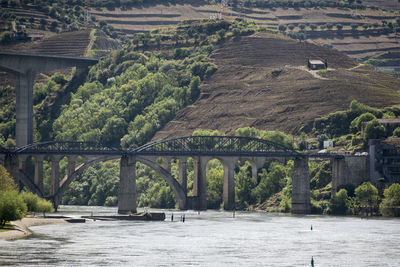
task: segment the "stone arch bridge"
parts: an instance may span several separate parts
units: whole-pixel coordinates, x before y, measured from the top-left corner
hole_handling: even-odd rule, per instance
[[[308,163],[309,157],[328,157],[340,162],[344,156],[336,155],[310,155],[302,154],[271,141],[247,137],[231,136],[187,136],[189,137],[171,138],[155,142],[130,150],[124,150],[89,142],[75,142],[57,141],[45,142],[28,145],[15,149],[0,148],[0,159],[3,164],[17,181],[38,195],[44,197],[43,178],[43,163],[46,158],[51,162],[49,199],[53,201],[55,207],[57,207],[65,191],[76,176],[82,173],[86,168],[100,162],[120,159],[120,182],[118,200],[118,213],[136,212],[136,162],[140,162],[152,168],[162,176],[173,190],[180,209],[206,209],[206,168],[208,161],[214,158],[219,159],[224,168],[223,195],[224,210],[234,210],[235,200],[235,192],[234,169],[237,162],[249,161],[252,166],[252,175],[256,177],[258,169],[262,168],[267,159],[275,159],[283,161],[294,159],[292,198],[292,213],[310,214],[310,189]],[[194,175],[193,196],[187,196],[187,180],[186,163],[189,157],[194,160]],[[26,162],[31,156],[34,160],[34,178],[30,179],[27,174]],[[179,176],[177,181],[171,174],[171,162],[174,158],[179,162]],[[68,164],[65,177],[60,177],[60,170],[59,161],[66,156]],[[83,158],[83,163],[76,165],[77,157]],[[163,160],[163,164],[156,163],[160,156]],[[334,175],[340,175],[340,171],[334,171]]]

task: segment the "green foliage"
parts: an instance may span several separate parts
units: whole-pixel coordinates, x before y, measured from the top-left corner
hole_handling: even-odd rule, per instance
[[[393,132],[393,137],[400,137],[400,127],[397,127]]]
[[[0,166],[0,191],[10,191],[15,190],[17,189],[17,185],[15,184],[14,180],[5,168],[1,165]]]
[[[71,183],[64,195],[62,203],[69,205],[96,205],[103,206],[107,203],[108,205],[113,204],[112,198],[118,196],[119,182],[119,166],[118,162],[108,162],[103,164],[99,164],[89,167],[84,173],[80,175],[73,181]]]
[[[383,112],[375,108],[370,107],[359,102],[355,100],[352,100],[347,111],[339,111],[332,113],[328,114],[328,115],[314,120],[314,125],[313,130],[315,134],[326,134],[329,138],[345,135],[350,133],[350,130],[354,131],[357,129],[361,128],[362,123],[369,120],[372,114],[375,118],[380,118],[383,116]],[[371,115],[366,115],[362,116],[362,114],[366,114],[368,113]]]
[[[365,182],[359,186],[355,189],[355,199],[357,207],[355,207],[359,209],[359,212],[368,212],[366,213],[377,211],[378,207],[379,197],[377,188],[374,186],[369,182]]]
[[[379,139],[383,137],[385,137],[386,131],[385,127],[379,123],[377,119],[375,119],[370,121],[366,124],[365,131],[365,140],[374,139]]]
[[[29,212],[44,212],[42,213],[49,212],[54,212],[54,209],[52,204],[49,200],[42,199],[38,196],[37,195],[27,191],[21,191],[20,196],[26,204],[28,213]]]
[[[295,145],[293,141],[293,137],[282,132],[278,131],[271,131],[259,130],[253,127],[242,127],[244,128],[239,128],[235,130],[235,135],[240,136],[252,137],[262,139],[268,140],[279,144],[285,146],[285,147],[294,149]]]
[[[400,184],[396,183],[394,184],[393,184],[389,187],[385,189],[384,193],[384,197],[381,204],[380,205],[380,210],[383,216],[394,216],[399,217],[400,215]]]
[[[11,191],[0,191],[0,226],[3,227],[7,221],[19,220],[19,219],[23,218],[27,211],[27,207],[21,196],[19,196],[18,192],[13,190]]]
[[[314,161],[310,161],[309,163],[310,181],[310,188],[313,189],[322,188],[326,186],[331,182],[332,178],[332,173],[330,163],[329,161],[324,161],[318,162]]]
[[[257,183],[257,179],[252,177],[252,169],[250,164],[247,161],[244,166],[240,168],[238,173],[235,176],[235,195],[236,193],[235,202],[235,207],[238,209],[243,209],[255,203],[255,200],[252,194],[252,190],[256,187]]]
[[[222,203],[223,188],[223,184],[224,170],[222,165],[220,161],[216,159],[212,159],[214,160],[209,161],[207,165],[206,171],[207,179],[207,208],[214,209],[219,209]]]
[[[352,132],[356,133],[357,131],[361,131],[361,129],[363,125],[364,122],[368,122],[377,118],[372,114],[368,112],[362,114],[356,118],[351,122],[350,128],[352,131]]]
[[[286,184],[287,174],[285,167],[278,163],[273,162],[269,168],[269,173],[264,168],[260,174],[259,172],[260,181],[259,183],[252,192],[252,196],[256,199],[257,203],[260,204],[266,200],[275,193],[280,192]]]
[[[338,215],[345,215],[347,212],[349,204],[349,198],[346,189],[340,189],[336,194],[330,201],[329,206],[329,211],[331,214]]]

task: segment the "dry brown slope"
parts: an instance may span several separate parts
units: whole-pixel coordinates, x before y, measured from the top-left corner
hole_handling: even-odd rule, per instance
[[[218,70],[206,83],[202,84],[200,97],[194,104],[180,111],[174,120],[169,123],[160,131],[156,135],[154,139],[159,139],[167,137],[190,135],[196,128],[217,129],[228,134],[237,128],[247,126],[253,126],[261,129],[278,130],[295,133],[304,125],[310,126],[314,118],[336,111],[346,109],[352,99],[356,99],[363,103],[377,107],[381,107],[400,103],[400,81],[382,73],[377,72],[367,67],[354,67],[358,64],[348,57],[334,50],[312,44],[274,38],[269,36],[252,36],[243,37],[239,40],[231,40],[219,46],[211,56],[212,60],[219,66]],[[327,58],[330,68],[335,69],[327,73],[327,79],[316,78],[304,68],[307,58]],[[276,77],[271,73],[277,70],[282,72]]]

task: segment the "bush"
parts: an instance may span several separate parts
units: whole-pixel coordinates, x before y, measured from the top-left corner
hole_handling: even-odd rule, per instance
[[[349,205],[349,200],[348,195],[346,189],[340,189],[336,194],[330,201],[329,206],[329,210],[331,214],[338,215],[345,215],[347,212]]]
[[[22,198],[25,203],[27,207],[27,211],[30,212],[44,212],[42,213],[49,212],[54,212],[53,204],[49,201],[41,198],[35,194],[27,191],[24,191],[20,193],[20,197]]]
[[[371,120],[373,121],[368,122],[365,128],[365,141],[369,140],[370,139],[379,139],[385,137],[386,131],[385,127],[379,123],[377,119]]]
[[[377,118],[372,114],[368,112],[361,115],[353,120],[350,125],[350,130],[351,128],[352,132],[356,133],[356,132],[361,130],[364,122],[368,122]]]
[[[0,191],[0,226],[3,227],[7,221],[9,221],[18,220],[23,218],[27,211],[27,207],[21,196],[18,195],[18,192],[13,190],[14,191]]]
[[[357,203],[359,209],[358,212],[364,212],[368,213],[377,211],[378,209],[378,204],[379,200],[378,191],[376,187],[374,186],[369,182],[365,182],[359,186],[355,189],[355,197],[356,205]]]
[[[400,217],[400,184],[396,183],[397,184],[392,184],[389,188],[385,189],[384,194],[384,198],[381,204],[380,205],[380,210],[383,216],[393,216]]]

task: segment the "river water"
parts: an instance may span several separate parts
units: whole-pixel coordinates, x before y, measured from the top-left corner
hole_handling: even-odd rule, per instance
[[[364,219],[356,217],[308,216],[296,216],[249,212],[236,212],[234,219],[232,212],[206,211],[199,213],[192,211],[165,211],[167,218],[164,222],[114,221],[91,221],[81,224],[58,224],[30,227],[34,234],[27,238],[13,241],[0,240],[0,265],[93,266],[310,266],[312,256],[316,266],[400,266],[400,219]],[[96,215],[115,214],[117,208],[93,207],[61,206],[60,211],[57,215]],[[185,214],[185,222],[180,222],[180,217]],[[175,221],[170,221],[173,212]]]

